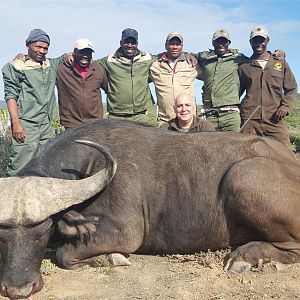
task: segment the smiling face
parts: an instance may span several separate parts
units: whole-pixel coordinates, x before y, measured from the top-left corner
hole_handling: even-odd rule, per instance
[[[45,56],[47,55],[49,46],[48,43],[39,41],[35,42],[34,42],[27,45],[28,52],[28,56],[29,56],[31,60],[41,63],[42,62],[45,60]]]
[[[185,128],[189,127],[192,123],[194,114],[195,114],[196,108],[194,97],[188,94],[180,94],[176,99],[175,101],[174,108],[175,113],[178,119],[179,124],[181,128]]]
[[[179,38],[175,37],[168,41],[167,40],[165,47],[167,51],[167,55],[169,59],[174,60],[178,58],[181,54],[182,53],[183,45]]]
[[[79,65],[80,67],[85,68],[90,64],[92,57],[92,50],[88,48],[86,48],[81,50],[75,49],[74,50],[75,63]]]
[[[130,59],[134,57],[136,53],[138,45],[137,41],[132,37],[130,37],[125,40],[120,42],[121,49],[122,49],[125,55],[125,57],[130,58]]]
[[[269,39],[262,36],[254,36],[250,41],[251,46],[253,50],[253,54],[257,57],[264,55],[266,52],[267,54],[267,46],[269,42]]]
[[[214,48],[214,50],[217,55],[218,56],[222,56],[229,52],[228,51],[230,43],[230,42],[227,38],[223,37],[221,37],[214,40],[213,40],[212,44]]]

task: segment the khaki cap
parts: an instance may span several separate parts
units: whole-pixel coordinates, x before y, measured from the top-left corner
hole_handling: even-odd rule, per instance
[[[218,29],[213,33],[213,35],[212,40],[214,41],[219,38],[223,37],[230,41],[230,37],[229,33],[226,29],[222,28]]]
[[[250,40],[256,36],[261,36],[265,38],[269,38],[269,36],[267,28],[261,25],[256,26],[251,32],[250,35]]]
[[[172,38],[178,38],[181,42],[181,43],[183,42],[183,38],[181,34],[178,32],[171,32],[173,33],[169,33],[166,39],[166,42],[170,41]]]
[[[74,48],[79,49],[77,50],[87,49],[91,49],[94,53],[94,47],[92,42],[85,38],[79,38],[76,42]]]

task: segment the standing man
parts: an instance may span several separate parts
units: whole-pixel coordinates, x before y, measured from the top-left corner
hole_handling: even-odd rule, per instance
[[[10,155],[10,164],[8,168],[8,175],[13,176],[29,161],[38,150],[41,145],[46,143],[50,139],[54,137],[54,130],[51,125],[51,121],[56,117],[56,104],[54,92],[56,73],[59,62],[63,60],[64,56],[54,59],[48,59],[46,56],[50,43],[50,39],[47,33],[40,29],[33,29],[26,40],[26,45],[28,52],[25,58],[15,59],[11,62],[6,64],[2,69],[4,84],[4,91],[11,122],[12,141]]]
[[[208,120],[214,124],[217,131],[239,131],[241,122],[239,108],[240,99],[239,94],[240,86],[238,72],[238,66],[249,58],[240,53],[235,49],[229,49],[231,41],[228,31],[222,28],[217,30],[213,33],[212,42],[214,50],[206,51],[198,53],[196,57],[202,70],[202,75],[201,79],[204,80],[202,97],[203,107],[206,113]]]
[[[209,121],[201,119],[195,116],[196,111],[196,107],[195,98],[188,93],[180,93],[176,98],[173,107],[176,117],[173,119],[163,123],[161,126],[162,129],[166,129],[171,131],[186,132],[192,132],[215,131],[214,127]]]
[[[96,62],[92,62],[92,54],[94,51],[93,43],[84,38],[81,38],[76,41],[74,51],[74,61],[73,65],[65,64],[60,64],[57,71],[56,84],[58,91],[58,96],[60,120],[61,124],[67,129],[75,126],[84,122],[89,122],[103,117],[103,107],[100,87],[107,93],[107,79],[105,71],[101,65]]]
[[[154,104],[148,83],[149,69],[152,64],[156,59],[156,57],[146,52],[144,52],[138,49],[138,33],[135,29],[127,28],[122,31],[122,34],[120,44],[120,48],[118,48],[114,55],[109,55],[97,61],[104,67],[108,78],[107,103],[108,118],[113,119],[124,119],[147,123],[149,122],[147,110],[150,106]]]
[[[156,92],[158,109],[158,126],[165,122],[166,122],[175,117],[174,107],[174,103],[177,96],[182,93],[186,93],[194,97],[194,81],[198,74],[198,66],[194,66],[187,61],[187,56],[182,52],[183,48],[183,38],[181,34],[177,32],[172,32],[166,37],[165,48],[166,50],[158,60],[153,63],[150,69],[150,78],[154,83]]]
[[[268,30],[263,26],[257,26],[251,31],[250,38],[250,42],[253,52],[249,62],[240,66],[239,71],[241,86],[241,95],[246,90],[246,94],[242,101],[240,106],[241,112],[242,124],[245,124],[242,130],[243,133],[247,133],[274,138],[290,148],[289,133],[283,122],[283,118],[290,112],[294,105],[297,93],[297,86],[295,78],[288,64],[284,59],[279,61],[274,59],[271,53],[266,50],[270,39],[269,38]]]

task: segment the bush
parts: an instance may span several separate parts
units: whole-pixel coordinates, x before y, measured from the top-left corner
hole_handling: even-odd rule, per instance
[[[6,175],[7,169],[9,162],[9,153],[11,138],[11,134],[10,129],[8,125],[8,118],[7,111],[4,109],[0,109],[0,177],[5,177]]]

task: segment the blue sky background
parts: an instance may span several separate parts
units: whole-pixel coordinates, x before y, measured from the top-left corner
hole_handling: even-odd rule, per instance
[[[50,35],[51,41],[48,57],[55,57],[65,52],[72,51],[75,41],[80,37],[89,38],[95,45],[95,58],[100,58],[114,52],[119,46],[121,31],[125,28],[129,27],[137,29],[139,33],[139,48],[155,54],[164,50],[165,39],[168,33],[174,31],[180,31],[184,38],[184,50],[195,52],[206,50],[211,47],[211,39],[213,31],[218,28],[225,28],[231,33],[231,47],[236,48],[248,56],[252,53],[249,43],[249,35],[252,28],[257,25],[265,25],[269,30],[270,37],[269,50],[280,49],[285,50],[288,61],[300,86],[300,20],[299,16],[300,6],[298,1],[266,0],[257,1],[216,0],[183,1],[177,0],[127,1],[119,0],[111,1],[91,0],[73,1],[69,0],[51,1],[28,1],[0,0],[0,22],[2,45],[0,60],[1,67],[18,53],[26,53],[25,40],[32,28],[41,28]],[[201,104],[201,82],[196,82],[196,94],[197,102]],[[1,77],[0,86],[0,99],[3,99],[3,82]]]

